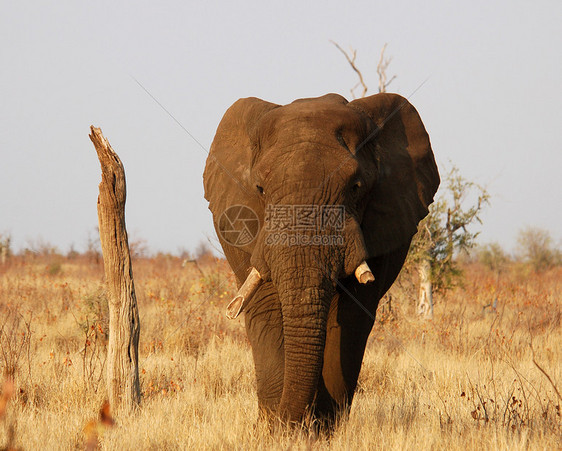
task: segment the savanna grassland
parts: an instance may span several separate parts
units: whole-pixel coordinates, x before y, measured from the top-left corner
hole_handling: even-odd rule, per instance
[[[142,405],[135,413],[99,417],[105,398],[104,378],[108,322],[102,262],[92,257],[14,256],[0,267],[0,371],[12,376],[13,383],[5,382],[0,407],[0,449],[83,449],[87,440],[103,449],[508,449],[561,449],[562,443],[561,397],[562,385],[562,341],[561,318],[562,268],[557,268],[538,274],[515,264],[499,277],[477,263],[466,264],[464,286],[436,298],[434,321],[417,320],[412,291],[405,282],[394,288],[390,303],[385,297],[366,352],[357,392],[349,418],[340,423],[331,437],[298,431],[271,431],[257,421],[257,402],[251,353],[245,334],[242,318],[232,321],[225,318],[225,307],[235,291],[234,278],[225,261],[208,258],[197,264],[169,256],[134,260],[134,273],[141,321],[140,358]]]

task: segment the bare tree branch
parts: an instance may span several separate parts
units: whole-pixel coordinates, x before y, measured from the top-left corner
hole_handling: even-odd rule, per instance
[[[363,90],[360,96],[362,99],[366,95],[368,88],[363,79],[362,74],[355,64],[356,54],[356,50],[351,48],[352,57],[335,42],[331,40],[330,41],[341,53],[343,53],[352,68],[357,74],[359,78],[359,82],[350,90],[351,94],[354,99],[356,98],[354,90],[360,85],[362,86]]]
[[[387,43],[385,43],[382,49],[379,61],[377,67],[377,72],[379,76],[379,93],[383,93],[386,92],[387,88],[396,77],[394,74],[387,82],[386,68],[387,69],[389,65],[393,58],[384,59],[384,53],[387,47]]]

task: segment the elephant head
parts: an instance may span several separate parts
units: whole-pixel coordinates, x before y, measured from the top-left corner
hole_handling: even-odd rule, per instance
[[[322,370],[328,313],[340,279],[355,275],[360,283],[373,282],[373,275],[366,261],[407,246],[417,229],[417,224],[427,213],[439,184],[439,177],[428,135],[415,108],[400,95],[383,93],[350,102],[336,94],[301,100],[282,106],[254,98],[240,99],[229,108],[219,125],[208,157],[204,175],[205,194],[221,244],[239,282],[239,293],[229,307],[231,315],[236,316],[261,283],[272,283],[278,297],[283,338],[284,368],[282,391],[277,408],[280,416],[290,421],[299,421],[313,402]],[[246,238],[238,241],[228,238],[229,227],[236,229],[236,221],[245,224]]]

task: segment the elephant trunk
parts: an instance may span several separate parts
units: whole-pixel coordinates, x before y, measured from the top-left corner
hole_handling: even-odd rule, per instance
[[[277,286],[281,303],[283,322],[285,365],[283,389],[279,407],[280,416],[287,422],[298,422],[302,421],[308,409],[313,403],[322,369],[328,311],[334,289],[329,277],[322,268],[300,263],[288,270],[287,265],[272,265],[283,269],[283,271],[272,271],[273,283]],[[306,257],[302,251],[300,257]]]

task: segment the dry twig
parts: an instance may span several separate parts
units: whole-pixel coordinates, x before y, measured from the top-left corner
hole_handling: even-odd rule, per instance
[[[396,75],[394,75],[387,81],[386,71],[389,65],[393,58],[384,59],[384,53],[387,47],[387,43],[385,43],[382,49],[379,61],[377,67],[377,72],[379,76],[379,93],[387,92],[387,88],[396,77]]]
[[[350,90],[352,96],[355,100],[355,89],[360,85],[362,86],[363,90],[360,96],[362,99],[366,95],[368,88],[363,79],[362,74],[355,64],[356,54],[356,50],[351,48],[352,56],[351,56],[344,50],[335,42],[330,40],[331,43],[336,46],[336,48],[342,52],[353,69],[357,74],[359,78],[359,82]]]

